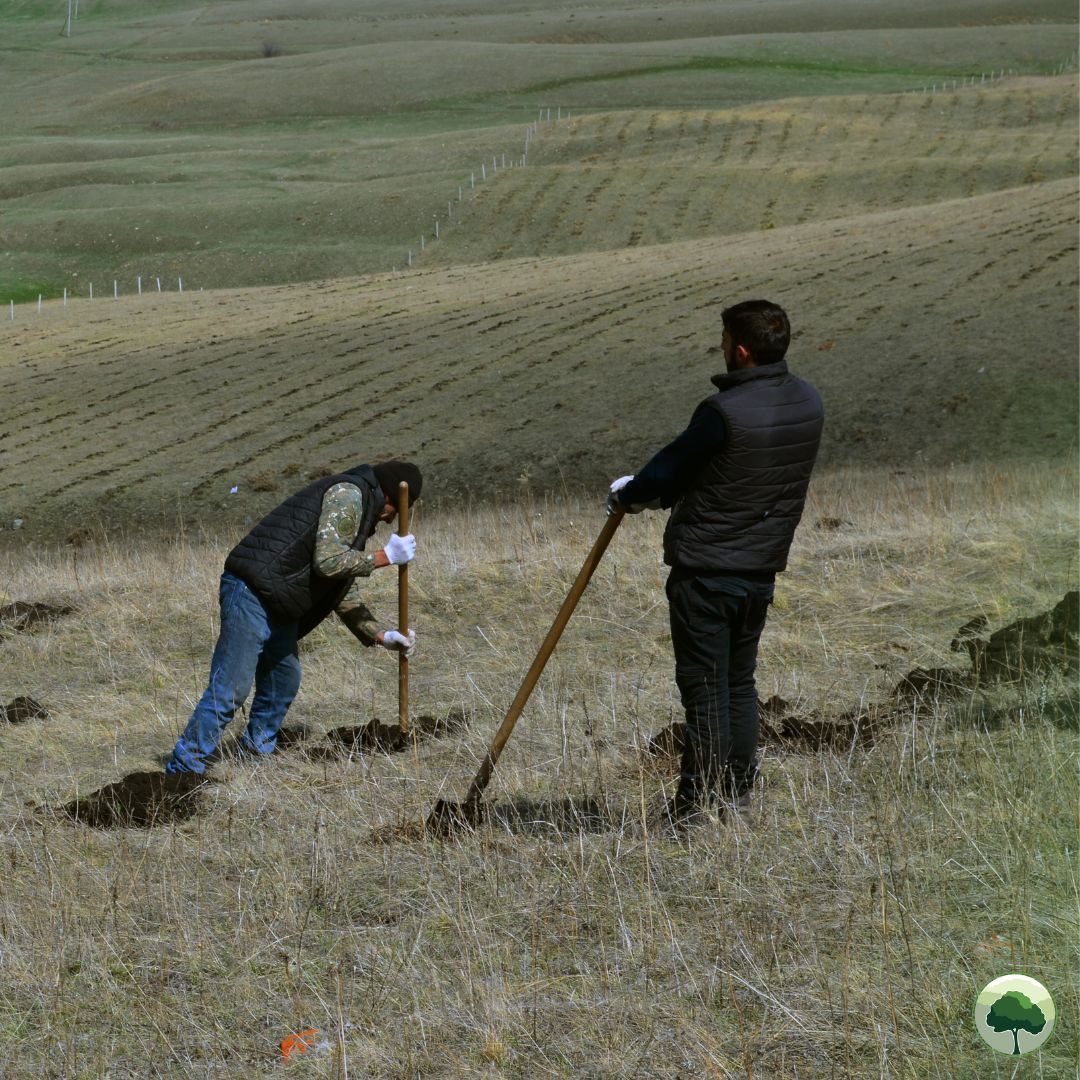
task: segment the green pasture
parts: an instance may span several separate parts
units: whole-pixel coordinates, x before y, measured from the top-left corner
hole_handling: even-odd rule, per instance
[[[540,117],[657,110],[740,110],[756,104],[805,97],[815,110],[827,98],[874,97],[865,116],[878,117],[886,144],[905,135],[886,123],[895,93],[1006,71],[1045,75],[1066,64],[1076,13],[1056,0],[1028,6],[1022,20],[1003,3],[958,3],[931,10],[904,4],[770,3],[749,8],[707,3],[636,7],[622,3],[475,4],[329,2],[302,11],[287,3],[153,4],[87,0],[65,36],[66,3],[11,2],[0,14],[0,299],[24,300],[144,276],[184,277],[195,288],[308,280],[399,268],[450,223],[463,226],[438,257],[469,261],[495,253],[611,248],[646,234],[618,223],[620,187],[637,179],[624,171],[586,230],[551,235],[552,209],[530,201],[551,178],[528,170],[499,178],[502,205],[511,193],[524,197],[509,233],[468,197],[484,166],[518,161],[529,124]],[[826,199],[803,200],[804,220],[859,204],[881,150],[855,138],[850,153],[869,152],[868,160],[834,159],[835,139],[815,144],[805,173],[835,165],[841,177]],[[701,214],[674,222],[681,196],[669,183],[646,231],[652,241],[701,234]],[[544,136],[531,161],[570,166],[585,142]],[[953,195],[960,165],[913,188],[912,197],[939,198]],[[751,204],[739,213],[753,227],[779,224],[793,216]],[[986,171],[978,190],[1019,181],[1012,163]],[[642,144],[634,152],[651,176],[666,165],[657,147]],[[762,176],[752,167],[724,182],[755,192]],[[698,191],[714,180],[711,166],[684,175]],[[800,179],[770,168],[768,175],[799,195]],[[979,120],[959,110],[948,130]],[[861,166],[867,180],[847,183]]]

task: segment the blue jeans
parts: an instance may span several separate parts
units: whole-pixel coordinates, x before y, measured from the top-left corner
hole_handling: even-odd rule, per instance
[[[227,571],[222,574],[219,593],[221,619],[219,636],[212,657],[208,686],[192,714],[165,771],[203,774],[209,757],[216,751],[227,724],[245,701],[254,684],[255,691],[249,711],[247,727],[240,741],[244,750],[261,755],[274,752],[277,736],[287,711],[299,690],[301,670],[297,652],[297,623],[273,620],[257,597],[244,582]]]
[[[694,576],[673,571],[666,586],[676,667],[675,678],[686,714],[686,733],[678,796],[688,805],[706,803],[717,793],[723,798],[739,797],[751,790],[756,774],[759,733],[758,706],[755,675],[758,646],[774,591],[773,582],[753,581],[732,575]]]

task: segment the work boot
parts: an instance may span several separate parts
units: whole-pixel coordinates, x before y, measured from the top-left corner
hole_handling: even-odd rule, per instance
[[[716,805],[717,813],[721,820],[747,822],[751,816],[752,805],[750,792],[723,797],[718,800]]]
[[[716,819],[704,806],[695,793],[693,783],[688,784],[681,781],[677,790],[665,805],[662,823],[662,830],[674,838],[682,838],[689,831],[716,824]]]

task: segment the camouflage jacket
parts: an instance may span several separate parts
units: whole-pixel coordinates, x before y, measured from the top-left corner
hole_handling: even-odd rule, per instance
[[[335,612],[347,628],[367,647],[376,644],[376,618],[361,598],[358,579],[368,577],[375,568],[375,554],[353,549],[363,515],[363,496],[359,487],[343,481],[330,487],[323,496],[313,558],[313,567],[316,574],[328,578],[352,578],[347,592],[335,607]]]

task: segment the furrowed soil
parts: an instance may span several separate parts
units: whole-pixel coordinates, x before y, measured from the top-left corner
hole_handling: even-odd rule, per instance
[[[428,498],[603,488],[611,477],[635,470],[682,426],[720,368],[718,310],[735,296],[780,295],[797,319],[790,364],[819,387],[830,411],[821,461],[824,468],[871,464],[892,468],[1021,458],[1060,460],[1076,447],[1077,344],[1067,328],[1076,318],[1076,208],[1072,181],[1056,181],[914,209],[894,210],[748,235],[578,256],[525,260],[284,288],[81,303],[36,322],[9,324],[0,387],[6,469],[0,477],[0,519],[7,537],[16,518],[24,534],[62,541],[77,529],[157,531],[181,520],[245,524],[309,478],[381,454],[415,459],[424,469]]]

